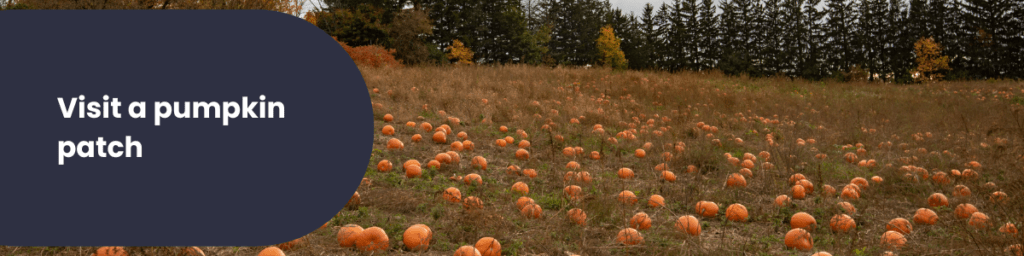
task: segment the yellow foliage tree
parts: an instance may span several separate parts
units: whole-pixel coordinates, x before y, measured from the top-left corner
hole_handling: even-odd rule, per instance
[[[948,56],[941,55],[941,45],[934,41],[930,36],[929,38],[922,38],[914,44],[914,52],[916,56],[916,60],[917,66],[915,70],[918,73],[916,79],[920,81],[925,79],[930,80],[937,80],[942,78],[942,74],[936,73],[945,70],[950,70],[948,64],[949,60]]]
[[[455,39],[452,44],[445,49],[448,51],[447,56],[449,60],[453,59],[457,60],[456,64],[473,64],[473,61],[472,61],[474,53],[468,48],[459,40]]]
[[[616,37],[611,26],[607,25],[601,28],[600,36],[597,40],[597,46],[599,53],[601,63],[614,69],[626,69],[628,66],[628,60],[625,58],[624,53],[621,49],[620,45],[621,39]]]

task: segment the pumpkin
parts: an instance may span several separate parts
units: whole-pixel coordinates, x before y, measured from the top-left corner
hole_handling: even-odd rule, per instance
[[[914,222],[918,224],[929,225],[933,225],[937,223],[938,217],[936,213],[930,209],[924,208],[917,209],[913,218]]]
[[[836,193],[836,189],[833,187],[829,185],[824,185],[822,188],[822,190],[825,196],[827,197],[831,197],[835,195]]]
[[[261,250],[258,254],[258,256],[285,256],[284,252],[279,248],[275,246],[271,246]],[[97,254],[97,256],[101,256],[101,254]]]
[[[948,206],[948,198],[941,193],[934,193],[928,197],[928,203],[930,207]]]
[[[983,229],[988,227],[989,225],[989,217],[985,214],[981,212],[975,212],[973,213],[972,213],[968,221],[968,225],[978,229]]]
[[[406,126],[410,128],[414,128],[416,125],[416,123],[411,121],[408,121],[406,124]]]
[[[406,248],[410,251],[426,251],[429,247],[432,236],[432,232],[428,226],[421,224],[417,224],[407,228],[403,234],[403,242]]]
[[[355,244],[357,249],[364,252],[377,251],[385,251],[389,246],[389,239],[384,230],[378,227],[371,227],[364,230],[357,235]]]
[[[437,160],[431,160],[427,163],[427,167],[429,168],[440,169],[441,167],[441,163]]]
[[[354,247],[358,236],[364,229],[358,225],[352,224],[347,224],[339,229],[337,236],[338,243],[342,247]]]
[[[1016,227],[1013,223],[1008,222],[998,229],[998,231],[1007,234],[1011,235],[1015,237],[1018,231]]]
[[[456,141],[450,144],[450,146],[451,150],[456,151],[462,151],[464,148],[464,146],[462,142]]]
[[[508,127],[504,126],[500,126],[499,129],[500,132],[508,132]]]
[[[850,184],[844,187],[841,192],[840,197],[846,200],[855,200],[859,199],[860,195],[860,194],[856,188],[854,188],[858,186]]]
[[[852,204],[848,202],[839,202],[837,205],[845,212],[849,214],[856,214],[856,209],[853,204]]]
[[[904,246],[906,242],[906,238],[902,233],[895,231],[890,230],[884,233],[881,238],[881,244],[883,248],[892,249],[898,249]]]
[[[636,149],[635,152],[635,156],[638,158],[644,158],[646,156],[646,152],[642,149]]]
[[[290,249],[295,247],[301,243],[303,242],[303,241],[302,237],[300,237],[285,243],[277,244],[276,246],[281,249],[284,250],[290,250]]]
[[[522,174],[530,178],[534,178],[538,176],[538,174],[536,170],[534,169],[524,169],[522,172]]]
[[[856,185],[860,188],[858,189],[867,189],[869,185],[868,181],[865,179],[861,177],[856,177],[850,181],[852,182],[851,183]]]
[[[418,134],[415,134],[411,137],[411,141],[414,142],[420,142],[422,139],[422,135]]]
[[[707,217],[712,217],[716,216],[719,209],[718,205],[716,203],[708,201],[699,201],[696,206],[696,213],[702,216]]]
[[[93,255],[98,256],[127,256],[128,254],[124,247],[116,246],[118,247],[110,246],[105,246],[97,249],[96,253]],[[281,255],[285,255],[283,253],[283,251]]]
[[[384,135],[391,136],[395,134],[395,128],[390,125],[385,125],[382,129],[382,134]]]
[[[727,187],[737,187],[739,188],[746,187],[746,179],[741,174],[737,173],[732,173],[727,177],[726,186]]]
[[[686,215],[678,218],[675,224],[675,228],[680,231],[693,236],[699,236],[701,232],[701,226],[698,219],[692,215]]]
[[[669,171],[665,170],[667,171],[662,171],[661,174],[662,179],[668,182],[675,182],[677,178],[675,174],[673,172]]]
[[[953,193],[952,193],[954,197],[968,197],[972,194],[969,188],[961,184],[962,185],[956,185],[953,190]]]
[[[514,138],[510,136],[507,136],[503,139],[505,140],[507,144],[511,144],[514,143]]]
[[[906,235],[910,234],[912,230],[912,226],[910,222],[903,218],[895,218],[891,220],[886,224],[886,229],[889,231],[896,231]]]
[[[940,185],[945,185],[950,183],[950,180],[945,172],[944,172],[938,171],[940,172],[935,172],[931,177],[932,181]]]
[[[641,234],[638,230],[631,228],[626,228],[619,231],[616,237],[616,242],[620,243],[624,245],[635,245],[643,243],[643,238]]]
[[[575,150],[571,147],[565,147],[562,152],[564,156],[570,157],[575,155]]]
[[[875,183],[876,185],[880,184],[885,180],[879,176],[873,176],[871,179],[871,181]]]
[[[457,188],[453,187],[449,187],[444,190],[442,194],[442,198],[450,202],[457,203],[461,202],[461,191]]]
[[[528,218],[535,219],[539,219],[542,215],[542,210],[540,206],[537,204],[533,203],[525,206],[520,210],[522,215]]]
[[[811,235],[807,230],[800,228],[794,228],[787,232],[784,239],[784,242],[787,248],[790,248],[804,251],[812,249],[813,245],[813,241]]]
[[[727,161],[734,166],[736,166],[738,167],[740,163],[740,159],[735,157],[729,157],[728,156]]]
[[[573,208],[575,209],[572,209],[567,212],[568,216],[568,219],[573,223],[580,226],[585,225],[586,220],[587,216],[583,210],[578,208]]]
[[[750,169],[746,168],[741,168],[738,172],[746,178],[752,178],[753,173],[752,172]]]
[[[482,256],[501,256],[501,245],[497,240],[492,237],[485,237],[478,240],[475,244],[475,248],[480,251]]]
[[[617,197],[617,200],[624,204],[631,205],[635,204],[638,200],[634,193],[633,192],[628,190],[624,190],[619,193]]]
[[[590,157],[594,160],[599,160],[601,157],[600,152],[596,151],[592,151]]]
[[[836,214],[831,218],[829,223],[830,227],[833,232],[846,233],[851,231],[856,228],[856,224],[855,220],[846,214]]]
[[[571,170],[578,169],[580,168],[580,164],[574,161],[571,161],[567,163],[566,168]]]
[[[651,219],[647,214],[643,212],[639,212],[632,217],[629,222],[629,226],[638,230],[648,230],[651,226]]]
[[[788,205],[791,203],[789,196],[785,195],[780,195],[776,197],[775,201],[775,205],[781,207]]]
[[[748,217],[748,213],[746,207],[739,203],[735,203],[726,208],[726,216],[728,220],[739,222],[745,222]]]
[[[634,176],[634,171],[629,168],[620,168],[617,172],[618,177],[619,177],[622,179],[632,179]]]
[[[802,228],[808,230],[814,230],[817,225],[815,218],[809,214],[805,212],[799,212],[790,217],[790,222],[791,228],[795,229],[798,228]]]
[[[407,178],[414,178],[418,177],[422,174],[422,170],[420,166],[421,165],[410,165],[405,167],[406,175]]]
[[[504,139],[497,139],[496,141],[496,145],[500,147],[504,147],[508,144],[507,143]]]
[[[812,182],[810,180],[804,179],[796,182],[796,184],[801,186],[804,187],[805,192],[807,195],[812,194],[814,190],[814,186]]]
[[[692,173],[698,171],[697,167],[693,165],[688,165],[686,171],[688,173]]]
[[[511,165],[507,167],[507,169],[506,173],[510,175],[520,175],[521,173],[520,168],[516,165]]]
[[[1004,249],[1004,253],[1013,255],[1018,256],[1020,256],[1024,255],[1024,250],[1022,244],[1016,244],[1008,246]]]
[[[567,186],[564,188],[564,192],[569,199],[574,200],[578,200],[582,194],[582,188],[576,185],[569,185],[571,186]]]
[[[392,170],[392,166],[393,166],[391,162],[385,159],[380,161],[377,166],[378,171],[383,172],[389,172]]]
[[[518,145],[519,148],[526,148],[530,147],[531,144],[530,143],[528,140],[521,140],[519,144]]]
[[[811,255],[812,256],[833,256],[833,255],[827,252],[821,251],[822,252],[818,252]]]
[[[483,204],[482,200],[474,196],[469,196],[465,198],[464,197],[463,203],[464,209],[468,211],[472,210],[481,209],[483,208]]]
[[[751,169],[749,168],[754,168],[755,166],[754,162],[748,159],[749,160],[743,160],[741,164],[740,165],[741,167]]]
[[[530,155],[528,151],[525,149],[520,148],[515,152],[515,156],[517,159],[524,160],[528,160]]]
[[[425,131],[426,132],[430,132],[434,130],[431,124],[427,122],[423,122],[422,124],[421,122],[421,129]]]
[[[531,198],[525,196],[521,196],[523,197],[518,198],[516,202],[517,209],[520,210],[521,210],[526,206],[534,203],[534,200]]]
[[[576,173],[576,181],[586,183],[590,183],[592,179],[590,173],[585,171],[580,172]]]
[[[794,199],[800,200],[805,198],[806,194],[805,187],[800,185],[793,185],[790,190],[792,195]]]
[[[441,131],[438,131],[433,134],[432,139],[435,143],[443,144],[446,143],[446,136],[445,132]]]
[[[520,194],[524,195],[528,194],[529,190],[529,189],[528,185],[522,182],[518,182],[514,183],[511,189],[514,192],[520,193]]]
[[[459,247],[454,254],[454,256],[480,256],[482,255],[478,249],[477,249],[473,246],[468,245],[464,245],[464,246]]]
[[[978,212],[977,208],[973,205],[968,203],[964,203],[959,205],[954,209],[954,213],[958,218],[962,219],[966,219],[971,217],[973,213]]]
[[[807,179],[806,178],[803,174],[799,173],[797,173],[790,176],[789,181],[790,185],[795,185],[798,181],[803,180]]]
[[[858,159],[856,154],[852,152],[847,152],[849,153],[844,154],[844,160],[849,163],[853,163],[857,162],[857,158]]]
[[[391,138],[390,140],[389,138],[387,145],[387,149],[404,149],[404,143],[402,143],[399,139],[395,138]]]
[[[484,157],[480,156],[476,156],[471,159],[471,165],[476,168],[478,168],[483,170],[487,170],[487,161]]]

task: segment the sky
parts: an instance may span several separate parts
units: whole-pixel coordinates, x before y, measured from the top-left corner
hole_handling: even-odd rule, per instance
[[[646,3],[650,2],[655,8],[655,10],[660,7],[661,3],[670,2],[670,0],[646,0],[648,1],[640,0],[609,0],[613,7],[613,8],[617,8],[622,9],[624,14],[628,14],[632,12],[636,15],[642,14],[643,8]],[[306,12],[311,9],[317,4],[320,4],[319,0],[309,0],[305,8]]]

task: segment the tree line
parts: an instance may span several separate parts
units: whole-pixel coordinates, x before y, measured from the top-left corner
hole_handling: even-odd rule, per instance
[[[396,49],[397,57],[410,64],[449,63],[444,51],[456,39],[471,50],[477,63],[523,63],[539,65],[581,65],[596,64],[601,55],[596,42],[604,25],[611,25],[631,70],[704,71],[715,69],[733,75],[797,77],[814,80],[828,78],[846,80],[860,77],[896,82],[910,82],[919,63],[923,46],[944,57],[943,68],[933,73],[951,79],[1024,78],[1024,0],[853,0],[676,0],[657,6],[649,4],[638,14],[624,12],[604,0],[326,0],[315,14],[317,27],[353,46],[375,44]]]
[[[628,68],[637,70],[692,71],[718,70],[731,75],[745,74],[753,77],[784,76],[794,78],[847,80],[865,78],[896,82],[914,82],[914,71],[948,79],[1021,79],[1024,74],[1024,0],[674,0],[658,6],[647,4],[640,13],[625,13],[605,0],[324,0],[304,16],[328,34],[352,47],[373,45],[393,49],[396,58],[409,65],[455,63],[453,49],[470,62],[482,64],[582,65],[599,64],[610,55],[606,52],[609,45],[619,46]],[[71,1],[49,0],[0,0],[1,9],[259,9],[279,11],[298,16],[303,4],[297,0],[85,0]],[[598,39],[612,35],[618,40]]]

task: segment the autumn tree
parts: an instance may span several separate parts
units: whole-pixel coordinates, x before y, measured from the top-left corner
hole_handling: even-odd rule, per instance
[[[948,65],[949,60],[948,56],[941,55],[941,46],[930,37],[926,38],[922,38],[914,44],[914,53],[916,56],[916,60],[917,66],[915,71],[920,73],[916,80],[923,80],[926,78],[929,80],[937,80],[943,77],[939,72],[950,69]]]
[[[624,54],[620,46],[620,39],[616,37],[611,26],[607,25],[601,28],[600,36],[597,40],[597,47],[601,64],[616,69],[627,69],[627,61]]]
[[[453,60],[451,59],[457,60],[457,64],[473,64],[473,57],[474,53],[469,49],[460,41],[458,39],[454,39],[452,44],[446,48],[447,54],[448,59]]]

